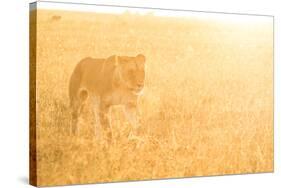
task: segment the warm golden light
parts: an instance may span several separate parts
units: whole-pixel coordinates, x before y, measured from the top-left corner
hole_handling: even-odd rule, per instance
[[[119,181],[230,174],[265,172],[273,171],[273,23],[271,17],[214,14],[201,13],[204,16],[166,17],[155,14],[136,14],[128,12],[117,15],[106,13],[94,13],[52,10],[38,10],[37,21],[37,125],[37,169],[39,185],[53,185]],[[69,106],[68,88],[71,75],[79,61],[85,57],[106,58],[116,54],[135,57],[139,54],[144,54],[146,60],[144,89],[138,104],[141,126],[141,137],[138,141],[128,139],[131,128],[130,122],[126,119],[121,107],[111,107],[112,144],[106,148],[95,137],[96,125],[92,106],[95,100],[88,100],[78,122],[78,134],[74,137],[71,132],[71,110]]]

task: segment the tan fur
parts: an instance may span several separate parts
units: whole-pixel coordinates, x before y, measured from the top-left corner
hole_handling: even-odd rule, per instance
[[[109,140],[111,139],[110,121],[109,110],[112,105],[123,105],[125,110],[125,114],[129,122],[136,128],[138,124],[137,113],[137,104],[138,98],[144,86],[145,72],[145,55],[140,54],[135,57],[123,56],[117,56],[115,55],[111,56],[106,59],[94,59],[89,57],[80,61],[75,68],[71,76],[69,88],[70,105],[72,109],[72,115],[74,122],[73,132],[76,133],[76,122],[86,100],[89,99],[93,100],[96,119],[106,133]]]

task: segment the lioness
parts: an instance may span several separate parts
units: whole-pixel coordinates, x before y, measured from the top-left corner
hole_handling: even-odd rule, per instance
[[[145,78],[145,55],[140,54],[135,57],[123,56],[118,56],[114,55],[109,57],[106,59],[94,59],[89,57],[80,61],[75,68],[71,76],[69,87],[70,105],[72,109],[73,127],[72,131],[75,133],[77,128],[77,119],[87,98],[94,100],[95,119],[102,128],[105,135],[108,140],[111,140],[112,136],[111,129],[109,111],[110,107],[114,105],[123,105],[124,107],[125,114],[128,120],[133,126],[133,130],[138,129],[137,105],[139,96],[143,90]]]

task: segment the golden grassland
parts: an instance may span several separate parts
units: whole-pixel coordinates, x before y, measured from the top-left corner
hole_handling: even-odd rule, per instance
[[[118,15],[47,10],[39,10],[37,17],[37,122],[37,176],[39,185],[56,185],[135,180],[245,173],[268,172],[273,171],[273,41],[272,18],[259,22],[232,22],[225,20],[213,20],[190,18],[163,18],[151,15],[141,15],[126,13]],[[128,141],[130,126],[119,108],[112,108],[113,144],[107,149],[97,142],[94,135],[94,123],[89,104],[79,124],[79,135],[75,136],[71,135],[71,119],[68,95],[68,85],[71,74],[76,64],[84,57],[92,57],[105,58],[113,54],[134,56],[140,53],[145,54],[147,61],[145,88],[139,104],[143,133],[143,142]]]

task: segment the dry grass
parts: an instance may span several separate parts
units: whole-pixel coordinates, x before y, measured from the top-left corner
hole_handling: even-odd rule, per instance
[[[242,23],[238,24],[220,21],[210,21],[192,18],[179,19],[171,18],[166,19],[153,16],[128,15],[130,14],[117,15],[39,10],[38,15],[37,62],[37,141],[38,181],[39,185],[54,185],[166,178],[244,173],[268,172],[273,170],[273,71],[272,22]],[[89,105],[80,123],[79,136],[70,136],[70,113],[68,95],[68,82],[75,65],[84,57],[107,57],[113,54],[132,55],[144,53],[147,59],[147,75],[144,94],[141,98],[140,105],[144,142],[139,143],[126,139],[131,126],[125,120],[119,108],[112,108],[112,121],[114,141],[110,148],[106,149],[95,141],[93,121]]]

